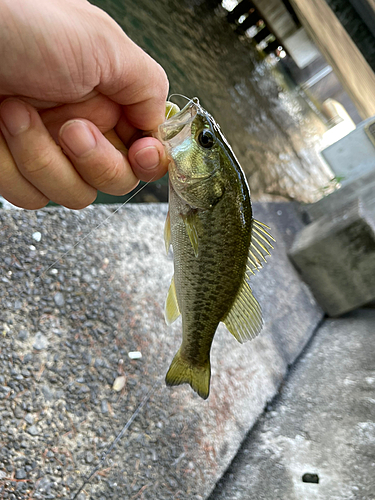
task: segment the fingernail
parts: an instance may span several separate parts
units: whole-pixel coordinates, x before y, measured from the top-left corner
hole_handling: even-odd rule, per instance
[[[10,100],[1,104],[0,109],[0,117],[3,124],[8,132],[12,136],[16,136],[25,131],[30,127],[31,119],[30,114],[26,106],[22,102],[14,100]]]
[[[91,131],[87,125],[83,122],[78,120],[73,120],[75,121],[70,121],[64,124],[60,130],[60,137],[64,143],[73,154],[78,157],[81,157],[93,150],[96,146],[96,139]]]
[[[142,149],[137,152],[134,157],[139,166],[144,169],[150,169],[154,168],[158,166],[160,162],[160,157],[159,152],[157,148],[153,146],[149,146]]]

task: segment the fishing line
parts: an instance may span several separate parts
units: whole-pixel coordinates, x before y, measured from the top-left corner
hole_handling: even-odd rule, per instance
[[[84,488],[103,465],[107,457],[113,450],[122,438],[133,422],[138,415],[154,393],[157,387],[162,381],[158,380],[154,384],[133,413],[120,432],[113,441],[109,447],[102,455],[98,464],[84,480],[83,484],[81,486],[75,494],[72,500],[76,500]]]
[[[76,500],[84,488],[103,465],[107,457],[114,449],[126,433],[133,422],[154,393],[157,387],[162,382],[158,379],[143,399],[112,443],[102,455],[98,464],[97,465],[84,480],[84,482],[75,494],[72,500]],[[134,193],[112,213],[95,227],[87,234],[77,242],[67,251],[59,255],[57,259],[47,268],[39,275],[42,277],[63,258],[72,252],[75,248],[89,237],[96,230],[103,225],[127,204],[149,184],[151,183],[156,176],[156,174]]]
[[[180,97],[187,100],[189,102],[187,103],[192,103],[199,109],[197,110],[202,110],[198,97],[190,98],[181,94],[175,93],[176,94],[172,94],[168,97],[168,101],[173,97]]]
[[[185,99],[190,102],[193,102],[199,105],[199,101],[197,97],[193,98],[188,98],[187,96],[177,93],[172,93],[174,94],[170,94],[168,98],[168,102],[172,97],[178,96],[176,97],[181,97]]]
[[[84,241],[96,230],[107,222],[111,218],[122,208],[127,204],[138,194],[156,177],[156,173],[151,179],[142,186],[128,199],[122,204],[112,213],[104,220],[95,227],[86,235],[73,245],[69,250],[64,253],[60,254],[58,258],[47,268],[39,275],[43,278],[46,273],[53,267],[63,258],[69,254],[80,244]]]
[[[170,108],[167,115],[165,119],[167,121],[169,118],[170,114],[172,111],[172,107],[170,107]]]
[[[182,94],[174,93],[175,94],[171,94],[168,98],[168,102],[172,97],[180,97],[187,100],[189,102],[187,103],[192,103],[197,109],[200,112],[205,115],[209,123],[210,128],[211,132],[215,135],[215,130],[219,130],[220,132],[220,128],[219,126],[215,120],[201,105],[198,97],[190,98]]]

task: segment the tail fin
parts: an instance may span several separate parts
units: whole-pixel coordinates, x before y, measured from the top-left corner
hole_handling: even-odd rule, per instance
[[[204,399],[208,399],[210,384],[210,376],[211,372],[209,358],[205,366],[201,367],[192,364],[182,357],[179,349],[175,356],[166,375],[166,385],[171,386],[180,385],[188,382],[192,388],[198,395]]]

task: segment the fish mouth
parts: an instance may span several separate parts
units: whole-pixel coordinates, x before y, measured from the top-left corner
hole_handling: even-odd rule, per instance
[[[167,144],[171,147],[173,147],[177,145],[190,135],[191,125],[198,112],[199,104],[197,98],[192,98],[183,109],[177,112],[158,127],[158,131],[156,136],[162,143]],[[176,105],[172,105],[171,108],[172,112],[178,109]]]

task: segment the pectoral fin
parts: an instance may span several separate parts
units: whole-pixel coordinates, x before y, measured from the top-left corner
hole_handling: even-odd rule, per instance
[[[168,254],[171,243],[171,231],[170,214],[169,209],[167,215],[165,222],[164,229],[164,237],[166,252]]]
[[[255,338],[261,330],[263,323],[260,305],[254,297],[250,287],[246,280],[244,279],[241,286],[234,303],[231,309],[223,321],[230,333],[235,337],[238,342],[243,343],[250,339]]]
[[[182,216],[185,226],[188,235],[193,249],[194,251],[195,257],[198,257],[199,247],[199,240],[198,238],[201,227],[199,218],[196,211],[192,211],[188,214]]]
[[[164,314],[167,325],[171,324],[179,317],[180,313],[176,293],[174,278],[173,275],[171,282],[166,300],[165,305],[165,309]]]

